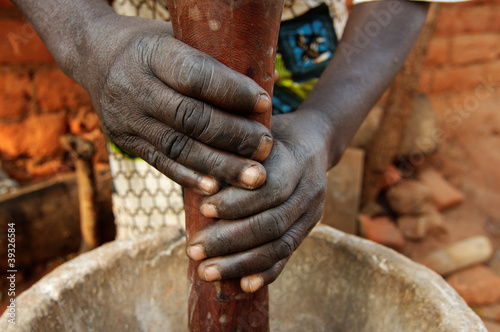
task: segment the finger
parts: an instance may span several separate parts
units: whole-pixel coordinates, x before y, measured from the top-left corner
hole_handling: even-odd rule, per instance
[[[237,219],[246,217],[277,206],[285,201],[294,191],[300,179],[300,174],[296,174],[296,170],[286,167],[292,164],[286,158],[280,157],[281,153],[277,152],[267,159],[264,165],[267,171],[267,179],[264,185],[257,191],[248,191],[233,187],[228,187],[219,192],[218,194],[204,199],[201,206],[200,211],[203,215],[210,218]],[[282,149],[279,145],[274,149]],[[300,201],[297,205],[302,205]]]
[[[151,67],[155,75],[172,88],[186,95],[199,99],[226,110],[241,114],[264,113],[270,110],[272,104],[269,95],[253,80],[227,67],[210,56],[191,47],[169,36],[159,40],[150,57]]]
[[[283,270],[285,266],[289,259],[285,259],[280,261],[274,265],[269,269],[263,272],[244,277],[240,281],[240,285],[243,291],[248,293],[252,293],[265,286],[270,284],[276,280]]]
[[[190,189],[202,195],[211,195],[217,192],[220,188],[220,183],[215,179],[209,176],[198,173],[166,157],[166,156],[159,152],[157,148],[145,140],[139,137],[131,136],[123,148],[134,155],[144,160],[159,171],[183,187]]]
[[[245,219],[239,220],[219,220],[207,225],[190,237],[187,252],[189,257],[194,260],[201,260],[207,257],[223,256],[229,254],[246,250],[277,239],[285,233],[300,217],[311,205],[303,200],[301,195],[294,195],[281,205]]]
[[[290,257],[312,228],[319,219],[310,219],[317,214],[307,213],[284,234],[278,239],[247,251],[237,253],[225,256],[206,259],[199,264],[198,271],[199,276],[202,280],[209,281],[225,280],[244,277],[265,271],[269,269],[278,262],[282,260]]]
[[[149,82],[144,84],[145,88],[141,98],[137,98],[140,108],[148,110],[148,114],[154,117],[180,132],[213,147],[236,153],[244,157],[262,161],[266,159],[272,149],[273,141],[269,130],[263,125],[251,120],[222,111],[198,100],[187,97],[167,87],[160,81],[149,78]]]
[[[212,148],[173,130],[155,119],[150,117],[143,117],[139,123],[133,128],[136,135],[151,142],[157,149],[162,154],[167,158],[185,166],[200,173],[209,175],[223,181],[239,187],[251,189],[256,188],[262,185],[266,178],[266,170],[262,165],[254,161],[240,157],[230,153],[218,150]],[[125,144],[125,149],[130,148]]]

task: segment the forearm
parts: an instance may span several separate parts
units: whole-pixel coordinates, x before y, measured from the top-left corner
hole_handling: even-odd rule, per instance
[[[114,13],[113,9],[103,0],[45,0],[41,1],[31,0],[11,0],[24,15],[44,42],[60,67],[63,71],[71,76],[75,76],[78,82],[78,68],[82,67],[84,48],[87,43],[87,31],[94,21],[100,17]]]
[[[312,92],[297,112],[305,112],[319,121],[316,132],[326,140],[328,152],[328,168],[334,166],[354,135],[368,112],[386,90],[401,67],[412,48],[425,21],[428,8],[428,4],[416,2],[390,0],[364,3],[354,7],[351,14],[342,39],[334,56]],[[377,20],[373,14],[382,12],[389,13],[386,20]]]

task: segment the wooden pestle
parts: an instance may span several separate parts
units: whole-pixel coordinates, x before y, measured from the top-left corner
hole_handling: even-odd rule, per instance
[[[252,78],[272,96],[277,40],[284,0],[263,0],[259,1],[245,0],[168,0],[167,4],[171,17],[175,37],[193,47],[210,55],[227,66]],[[200,262],[190,261],[188,271],[189,293],[189,331],[269,331],[268,296],[268,288],[264,287],[253,294],[244,293],[240,286],[240,280],[233,280],[209,283],[199,279],[197,271]],[[200,203],[203,197],[186,189],[185,194],[186,226],[187,238],[214,220],[203,217],[199,211]],[[262,123],[270,128],[271,112],[250,118]]]

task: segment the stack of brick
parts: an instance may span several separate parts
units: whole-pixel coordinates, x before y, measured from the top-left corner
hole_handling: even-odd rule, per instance
[[[14,178],[22,182],[28,182],[52,176],[62,171],[69,171],[71,167],[66,160],[66,154],[59,142],[59,137],[69,132],[82,135],[93,141],[101,151],[95,161],[106,161],[105,140],[100,130],[98,119],[94,113],[86,91],[61,72],[43,43],[31,27],[22,17],[21,13],[7,0],[0,0],[0,156],[3,168]]]
[[[480,86],[500,82],[500,0],[476,0],[463,3],[441,5],[441,10],[436,29],[428,50],[425,69],[422,74],[420,88],[424,93],[439,93],[449,91],[473,90]]]

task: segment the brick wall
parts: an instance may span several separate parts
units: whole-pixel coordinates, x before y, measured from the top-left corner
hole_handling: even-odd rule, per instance
[[[422,74],[422,78],[420,87],[422,91],[429,93],[439,93],[449,91],[456,91],[473,89],[484,82],[495,83],[500,82],[500,0],[485,0],[454,4],[441,4],[441,10],[435,33],[429,46],[425,70]]]
[[[11,176],[23,182],[28,182],[51,176],[59,172],[71,170],[71,166],[59,143],[59,136],[68,133],[77,133],[95,142],[99,151],[96,157],[96,162],[105,162],[106,158],[104,138],[99,128],[98,120],[93,111],[86,92],[58,69],[49,53],[31,28],[8,0],[0,0],[0,158],[2,165]],[[442,5],[437,28],[429,48],[425,71],[422,73],[421,90],[428,93],[439,93],[473,89],[484,81],[500,81],[500,0],[485,0],[459,4],[446,4]]]
[[[79,134],[95,143],[98,149],[95,159],[96,162],[106,162],[105,139],[101,132],[98,119],[93,110],[86,91],[61,72],[42,42],[31,27],[8,0],[0,0],[0,158],[3,168],[14,178],[24,183],[52,176],[61,172],[69,171],[73,168],[59,142],[59,136],[69,133]]]

